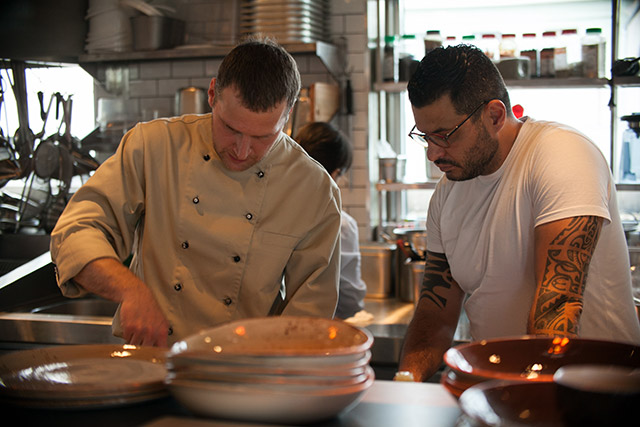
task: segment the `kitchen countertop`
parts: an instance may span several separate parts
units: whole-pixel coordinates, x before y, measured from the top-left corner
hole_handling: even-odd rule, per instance
[[[436,426],[441,427],[455,427],[462,415],[455,398],[440,384],[400,382],[377,380],[357,405],[334,419],[313,425],[317,427],[387,427],[391,426],[414,427]],[[87,410],[46,410],[15,407],[0,403],[0,411],[4,416],[15,415],[22,425],[39,425],[73,427],[90,425],[94,427],[118,425],[122,427],[131,426],[166,427],[180,426],[193,427],[216,427],[223,426],[246,427],[265,427],[274,425],[236,422],[197,417],[191,414],[175,400],[171,396],[140,404],[122,407]]]

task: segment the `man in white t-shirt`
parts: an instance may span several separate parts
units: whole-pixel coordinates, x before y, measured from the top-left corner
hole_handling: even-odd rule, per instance
[[[428,380],[440,367],[444,352],[450,347],[463,303],[473,340],[530,335],[580,337],[640,344],[640,327],[633,303],[628,253],[617,205],[615,186],[606,161],[596,146],[577,130],[556,123],[514,118],[504,82],[494,64],[479,49],[463,45],[433,50],[423,59],[408,85],[408,91],[416,123],[409,136],[427,146],[427,156],[446,174],[438,184],[430,203],[427,221],[427,256],[424,279],[418,304],[405,339],[399,369],[410,372],[416,381]]]

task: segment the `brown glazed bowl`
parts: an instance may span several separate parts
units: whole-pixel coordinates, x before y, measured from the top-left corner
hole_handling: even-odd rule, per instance
[[[640,369],[610,365],[568,365],[558,369],[554,375],[554,381],[557,387],[558,407],[566,426],[605,425],[624,425],[625,421],[633,419],[640,402]]]
[[[623,343],[577,338],[561,338],[531,336],[477,341],[452,347],[443,355],[446,369],[440,381],[454,396],[459,397],[462,392],[473,385],[489,380],[500,380],[542,382],[553,382],[553,376],[558,369],[566,365],[613,365],[631,368],[640,368],[640,347]]]

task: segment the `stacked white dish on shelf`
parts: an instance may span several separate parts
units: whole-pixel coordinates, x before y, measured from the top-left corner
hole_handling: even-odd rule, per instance
[[[329,10],[328,0],[243,0],[240,9],[240,30],[243,35],[251,35],[260,34],[276,38],[279,43],[308,43],[328,40]]]
[[[307,317],[282,316],[240,320],[202,331],[174,344],[167,356],[167,387],[176,399],[188,409],[199,415],[247,421],[279,423],[309,423],[331,418],[355,405],[374,381],[374,373],[369,363],[373,338],[370,332],[337,320]]]

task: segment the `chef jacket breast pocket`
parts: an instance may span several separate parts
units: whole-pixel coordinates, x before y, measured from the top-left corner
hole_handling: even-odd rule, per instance
[[[290,257],[292,252],[300,240],[300,237],[289,235],[265,231],[259,231],[257,237],[256,251],[260,253],[262,259],[268,259],[273,266],[281,271],[283,269]]]

